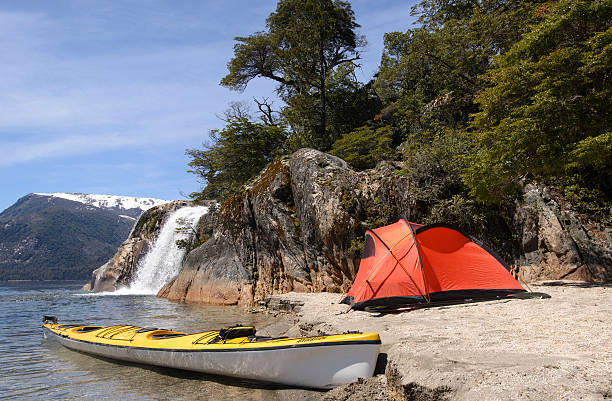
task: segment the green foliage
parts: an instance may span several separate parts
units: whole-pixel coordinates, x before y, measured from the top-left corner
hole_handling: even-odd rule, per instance
[[[392,209],[388,203],[379,198],[375,198],[372,206],[365,210],[363,216],[362,216],[365,227],[378,227],[386,225],[392,223],[391,219],[396,216],[392,216]]]
[[[186,249],[187,251],[188,252],[198,247],[203,244],[211,238],[211,236],[209,235],[205,235],[201,237],[196,239],[193,238],[189,239],[182,239],[176,240],[176,244],[179,249]]]
[[[393,134],[393,129],[389,126],[384,126],[379,128],[375,128],[368,126],[363,126],[345,135],[333,144],[330,153],[335,155],[343,159],[353,167],[359,170],[362,170],[374,167],[376,163],[382,160],[388,160],[392,158],[394,151],[392,146]]]
[[[195,199],[223,199],[239,190],[241,186],[258,173],[273,159],[284,152],[284,143],[287,137],[286,133],[281,127],[268,125],[251,121],[249,116],[243,113],[229,112],[227,116],[227,124],[222,130],[211,130],[211,136],[214,141],[212,145],[204,149],[189,149],[185,152],[191,159],[188,165],[192,168],[189,172],[196,174],[206,185],[201,192],[190,194]]]
[[[328,150],[335,141],[339,139],[345,134],[358,127],[365,125],[367,122],[372,120],[382,107],[382,103],[373,90],[373,80],[364,85],[357,81],[354,72],[355,66],[351,64],[345,64],[337,68],[334,72],[329,75],[326,85],[327,89],[327,140],[324,144],[323,150]]]
[[[277,91],[288,105],[287,120],[295,133],[299,136],[298,146],[306,145],[324,149],[328,144],[327,122],[329,105],[326,104],[328,89],[334,89],[334,80],[333,75],[341,73],[340,81],[350,79],[351,68],[340,68],[351,64],[359,58],[357,50],[362,41],[355,35],[355,29],[360,26],[355,22],[354,13],[349,3],[341,0],[279,0],[275,12],[271,13],[266,22],[267,31],[256,33],[247,37],[237,37],[234,49],[234,56],[228,64],[229,73],[221,80],[221,85],[237,90],[243,90],[252,78],[262,77],[274,80],[279,84]]]
[[[197,239],[198,233],[189,220],[185,218],[179,218],[176,222],[177,226],[175,230],[176,233],[182,235],[184,238],[174,241],[179,249],[185,249],[189,251],[194,248],[195,248],[194,243]]]
[[[612,224],[612,216],[610,213],[612,206],[612,201],[609,194],[612,192],[612,170],[609,169],[604,172],[599,172],[593,169],[578,170],[574,173],[549,179],[547,183],[557,190],[561,194],[565,200],[569,202],[576,211],[596,221],[599,221],[606,225]]]
[[[291,129],[287,142],[287,149],[291,152],[301,148],[308,147],[319,149],[324,149],[323,144],[328,142],[327,138],[319,136],[319,132],[314,128],[319,124],[320,116],[316,112],[318,105],[318,100],[315,96],[296,94],[285,100],[287,105],[283,110],[281,115],[283,119]]]
[[[462,157],[470,152],[469,144],[462,135],[460,131],[447,128],[431,132],[427,132],[420,137],[425,140],[406,148],[406,158],[408,166],[405,173],[410,181],[411,189],[420,208],[424,211],[430,209],[440,201],[451,198],[455,195],[465,193],[465,188],[460,179],[460,175],[465,165]]]
[[[279,64],[284,77],[291,82],[291,89],[301,93],[305,93],[315,88],[320,91],[321,77],[326,78],[336,67],[348,62],[351,57],[357,55],[358,39],[354,31],[359,26],[355,21],[354,13],[349,2],[338,0],[280,0],[277,5],[276,11],[271,14],[266,21],[270,36],[275,44],[275,58]]]
[[[461,222],[461,215],[473,216],[474,225],[487,207],[479,212],[474,200],[497,203],[518,192],[524,176],[553,184],[579,209],[591,214],[600,214],[610,202],[610,170],[612,141],[610,133],[610,67],[612,63],[612,23],[611,0],[584,1],[508,0],[461,1],[423,0],[413,10],[422,25],[404,33],[392,32],[385,35],[385,46],[380,71],[374,87],[389,112],[383,116],[405,140],[406,173],[411,179],[419,207],[426,219],[445,218]]]
[[[406,167],[402,174],[409,179],[410,190],[414,203],[411,212],[417,221],[424,224],[438,223],[442,222],[456,226],[480,238],[486,238],[495,248],[510,252],[514,247],[511,231],[500,217],[500,212],[497,206],[486,205],[469,196],[468,189],[461,180],[461,175],[466,166],[465,157],[473,151],[472,144],[461,130],[440,126],[436,130],[423,132],[419,142],[408,144],[405,148]]]
[[[256,77],[263,76],[277,81],[284,85],[286,80],[281,76],[276,76],[275,73],[280,67],[277,57],[275,57],[275,45],[270,33],[258,32],[247,37],[236,37],[233,39],[237,42],[234,46],[234,57],[228,64],[229,73],[220,82],[221,85],[236,90],[244,90],[250,80]]]
[[[612,158],[610,139],[612,88],[610,84],[612,60],[612,0],[585,1],[563,0],[549,6],[542,22],[538,24],[507,52],[495,58],[495,66],[483,76],[489,86],[477,96],[482,109],[474,118],[472,136],[479,150],[467,159],[470,165],[464,177],[473,195],[484,201],[497,202],[514,191],[519,177],[528,174],[544,181],[554,177],[561,177],[571,170],[589,168],[602,172],[609,171]]]
[[[347,251],[348,255],[353,255],[356,257],[361,257],[363,254],[365,246],[365,242],[362,236],[358,238],[356,238],[352,239],[349,247]]]
[[[337,68],[326,80],[326,111],[326,134],[324,138],[319,138],[317,132],[311,129],[319,123],[319,116],[311,111],[316,110],[319,103],[319,99],[310,95],[304,96],[298,94],[288,99],[287,106],[282,113],[284,120],[292,129],[287,146],[291,152],[303,147],[315,147],[321,150],[329,150],[333,143],[347,133],[373,119],[382,107],[380,100],[373,90],[371,81],[364,85],[356,80],[353,65],[344,65]]]
[[[488,218],[489,211],[474,200],[462,194],[456,194],[447,199],[442,199],[434,203],[425,219],[423,221],[424,224],[428,224],[442,222],[460,227],[470,232],[478,232],[485,228],[488,222]]]
[[[612,132],[607,132],[603,134],[586,138],[576,143],[574,149],[571,151],[569,160],[567,166],[573,168],[588,167],[592,167],[598,170],[603,170],[610,162],[609,158],[612,154]]]
[[[436,122],[453,128],[462,127],[467,123],[470,113],[477,111],[473,96],[483,84],[479,76],[489,68],[491,57],[508,49],[526,31],[528,22],[532,19],[530,11],[533,5],[544,1],[495,0],[471,1],[424,0],[413,9],[413,13],[418,15],[422,26],[404,32],[393,32],[385,34],[385,45],[375,89],[385,104],[395,104],[395,123],[403,131],[404,137],[410,141],[424,131],[432,128],[431,124]]]

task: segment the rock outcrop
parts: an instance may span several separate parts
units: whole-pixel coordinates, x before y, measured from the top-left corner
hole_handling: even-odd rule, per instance
[[[535,184],[529,184],[525,186],[523,200],[517,203],[513,219],[513,224],[521,242],[521,252],[515,263],[519,265],[524,276],[527,281],[550,279],[554,280],[565,279],[601,282],[612,281],[612,228],[584,220],[568,205],[564,205],[559,199],[555,199],[548,188]]]
[[[342,292],[349,287],[357,271],[365,226],[375,227],[393,222],[401,215],[420,222],[420,209],[410,190],[410,183],[400,172],[405,166],[399,162],[383,162],[374,169],[361,172],[354,171],[340,158],[311,149],[301,149],[287,158],[273,162],[241,194],[229,198],[221,207],[217,215],[211,239],[188,254],[181,273],[157,294],[175,301],[250,305],[270,294],[290,292]],[[577,278],[596,281],[610,281],[611,270],[609,240],[605,238],[610,232],[587,227],[574,212],[559,207],[544,187],[527,185],[523,202],[518,203],[506,213],[507,230],[517,238],[516,248],[506,253],[516,255],[510,262],[519,265],[527,279],[557,278]],[[491,230],[500,230],[492,222]]]
[[[103,291],[111,291],[122,285],[128,283],[134,273],[134,269],[141,257],[147,252],[157,236],[166,218],[172,211],[191,204],[191,202],[185,201],[176,201],[157,206],[146,211],[140,216],[127,240],[122,243],[109,261],[100,267],[93,271],[90,281],[82,289],[98,292]]]
[[[377,224],[386,224],[401,214],[409,215],[407,183],[403,177],[392,173],[402,168],[399,164],[387,163],[367,172],[355,172],[340,158],[311,149],[302,149],[285,159],[273,162],[246,189],[242,195],[231,197],[220,208],[212,238],[203,245],[189,253],[181,273],[163,288],[158,295],[177,301],[249,305],[268,294],[295,291],[301,292],[342,291],[348,288],[357,270],[364,221],[378,219]]]

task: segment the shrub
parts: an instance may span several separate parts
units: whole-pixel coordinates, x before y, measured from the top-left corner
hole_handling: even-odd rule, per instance
[[[389,126],[385,126],[378,128],[363,126],[345,135],[333,144],[330,153],[343,159],[353,167],[359,170],[373,168],[380,160],[388,160],[392,158],[394,152],[392,147],[393,137],[393,129]]]

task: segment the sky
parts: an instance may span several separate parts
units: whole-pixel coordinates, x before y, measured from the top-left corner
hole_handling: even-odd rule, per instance
[[[0,212],[28,193],[71,192],[182,199],[201,186],[195,175],[188,173],[186,148],[197,148],[209,143],[209,131],[224,126],[219,117],[231,102],[274,96],[274,83],[262,78],[251,81],[243,94],[219,86],[220,79],[227,74],[226,65],[233,55],[233,38],[265,30],[265,19],[276,7],[276,0],[174,1],[152,0],[53,0],[3,0],[0,4],[0,178]],[[366,35],[368,44],[362,51],[361,69],[357,77],[365,83],[377,70],[382,52],[384,32],[409,30],[414,20],[409,11],[414,1],[390,0],[352,0],[351,4],[361,27],[357,33]]]

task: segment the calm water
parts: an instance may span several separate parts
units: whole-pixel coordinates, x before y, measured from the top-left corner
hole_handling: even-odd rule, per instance
[[[261,328],[273,322],[271,317],[260,314],[253,314],[236,307],[193,306],[174,303],[152,296],[99,296],[83,293],[80,289],[82,283],[66,282],[0,282],[0,399],[75,399],[186,400],[190,399],[209,400],[239,399],[244,400],[281,400],[306,397],[303,392],[184,371],[113,362],[68,350],[54,342],[43,339],[40,323],[43,314],[57,315],[61,323],[93,323],[105,325],[128,323],[144,327],[157,327],[192,332],[214,329],[237,323],[252,324]]]

